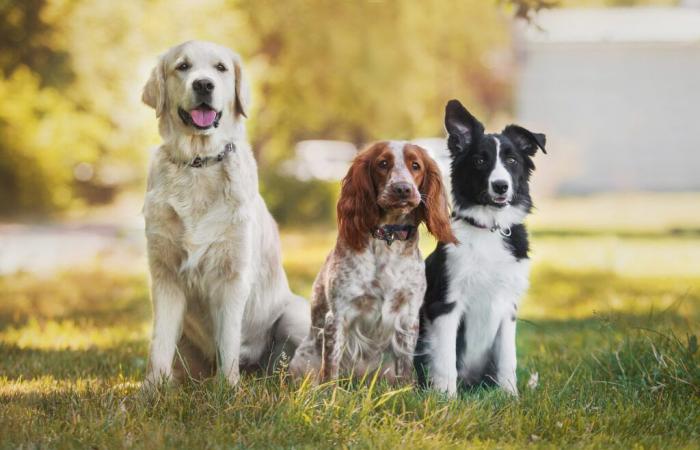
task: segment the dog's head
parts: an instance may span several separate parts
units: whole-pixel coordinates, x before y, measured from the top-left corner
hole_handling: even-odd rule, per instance
[[[424,221],[429,231],[441,241],[448,242],[456,241],[450,229],[448,207],[438,166],[422,147],[402,142],[378,142],[361,151],[355,158],[347,174],[343,180],[340,198],[337,207],[337,215],[340,236],[352,249],[361,250],[366,246],[371,233],[386,217],[406,215],[415,212],[417,221]]]
[[[162,56],[143,89],[142,101],[156,110],[156,116],[162,120],[168,120],[184,132],[190,134],[210,134],[223,121],[236,121],[247,116],[249,105],[249,88],[243,72],[239,55],[227,48],[213,43],[198,41],[189,41],[170,49]]]
[[[484,206],[497,210],[511,206],[520,208],[529,213],[531,202],[529,192],[529,182],[530,176],[535,167],[532,159],[539,148],[546,153],[545,147],[546,139],[544,134],[535,133],[516,125],[508,125],[501,133],[485,134],[483,125],[457,100],[452,100],[447,103],[444,123],[448,133],[448,146],[452,159],[451,170],[453,199],[457,209],[465,210],[473,206]]]

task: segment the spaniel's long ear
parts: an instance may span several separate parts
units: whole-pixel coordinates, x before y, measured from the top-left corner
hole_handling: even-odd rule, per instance
[[[456,243],[457,241],[452,231],[450,221],[450,216],[447,197],[439,167],[435,161],[429,156],[425,150],[421,149],[421,153],[425,170],[425,174],[420,189],[422,200],[421,206],[419,212],[419,219],[424,222],[430,233],[439,241],[445,243]]]
[[[250,88],[247,77],[244,71],[240,55],[236,53],[232,52],[232,60],[234,69],[235,83],[234,89],[235,91],[235,96],[233,109],[237,115],[241,115],[247,118],[249,113],[251,97]]]
[[[378,143],[356,156],[342,183],[341,193],[337,206],[337,217],[339,233],[339,238],[355,251],[360,251],[366,247],[372,230],[378,225],[380,218],[380,211],[377,202],[377,194],[372,178],[372,164]]]
[[[142,96],[142,102],[156,110],[156,117],[160,117],[163,113],[165,111],[167,99],[165,85],[165,56],[161,56],[157,64],[152,70],[150,76],[143,89]]]

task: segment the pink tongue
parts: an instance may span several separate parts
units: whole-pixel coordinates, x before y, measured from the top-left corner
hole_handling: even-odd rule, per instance
[[[214,110],[194,109],[190,113],[192,120],[197,126],[203,127],[207,127],[212,125],[216,117],[216,113]]]

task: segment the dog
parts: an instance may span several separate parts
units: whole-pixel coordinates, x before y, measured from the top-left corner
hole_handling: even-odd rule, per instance
[[[360,377],[377,370],[382,378],[392,383],[413,380],[413,352],[418,333],[418,314],[426,286],[423,261],[418,246],[418,225],[423,222],[432,234],[444,242],[455,242],[450,226],[447,202],[438,166],[423,148],[409,143],[392,141],[373,144],[357,155],[343,181],[337,211],[339,233],[335,247],[328,256],[313,285],[312,304],[312,322],[309,333],[298,349],[290,365],[290,371],[298,377],[313,373],[315,379],[322,382],[338,378],[340,372]]]
[[[161,56],[143,90],[142,101],[155,110],[163,143],[156,151],[150,165],[144,207],[149,267],[152,281],[153,328],[146,382],[150,385],[174,378],[201,378],[213,375],[217,370],[234,386],[239,381],[240,368],[264,368],[286,344],[290,352],[300,343],[310,326],[309,302],[291,293],[281,263],[279,235],[276,224],[259,193],[256,163],[246,137],[244,122],[250,111],[249,89],[239,56],[228,48],[208,42],[190,41],[172,48]]]
[[[516,372],[516,316],[519,303],[529,284],[528,233],[523,222],[533,206],[529,190],[529,179],[535,167],[532,159],[539,148],[545,153],[546,136],[515,125],[509,125],[499,134],[485,134],[483,125],[456,100],[452,100],[446,105],[445,122],[451,159],[451,177],[454,209],[452,227],[459,244],[441,242],[426,261],[427,290],[420,314],[420,334],[415,361],[420,384],[453,395],[457,393],[457,382],[466,387],[483,383],[496,384],[509,393],[517,395]]]

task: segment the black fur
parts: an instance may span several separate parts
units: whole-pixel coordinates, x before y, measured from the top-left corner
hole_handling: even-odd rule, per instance
[[[456,100],[452,100],[446,105],[445,126],[448,133],[448,146],[451,156],[451,179],[454,209],[458,213],[474,206],[487,206],[496,211],[505,205],[495,202],[489,193],[489,177],[495,166],[497,159],[495,138],[500,142],[500,157],[512,180],[513,197],[510,203],[510,207],[518,207],[529,213],[533,207],[529,189],[530,177],[535,168],[532,158],[540,148],[545,153],[545,135],[531,132],[517,125],[509,125],[499,134],[485,134],[483,125]],[[427,288],[423,305],[420,312],[420,333],[414,362],[417,370],[419,385],[425,386],[428,361],[426,344],[424,340],[427,325],[441,315],[450,313],[456,304],[445,302],[450,281],[447,273],[445,244],[439,243],[434,251],[426,260]],[[524,224],[515,224],[509,227],[510,234],[505,230],[495,229],[491,232],[502,232],[502,238],[514,257],[518,260],[529,258],[529,246],[528,233]],[[462,319],[458,332],[457,345],[458,356],[464,349],[465,323]],[[488,382],[493,364],[489,364],[483,381]]]
[[[518,260],[529,258],[529,241],[527,229],[524,224],[518,224],[511,227],[511,235],[503,238],[506,244],[515,258]]]

